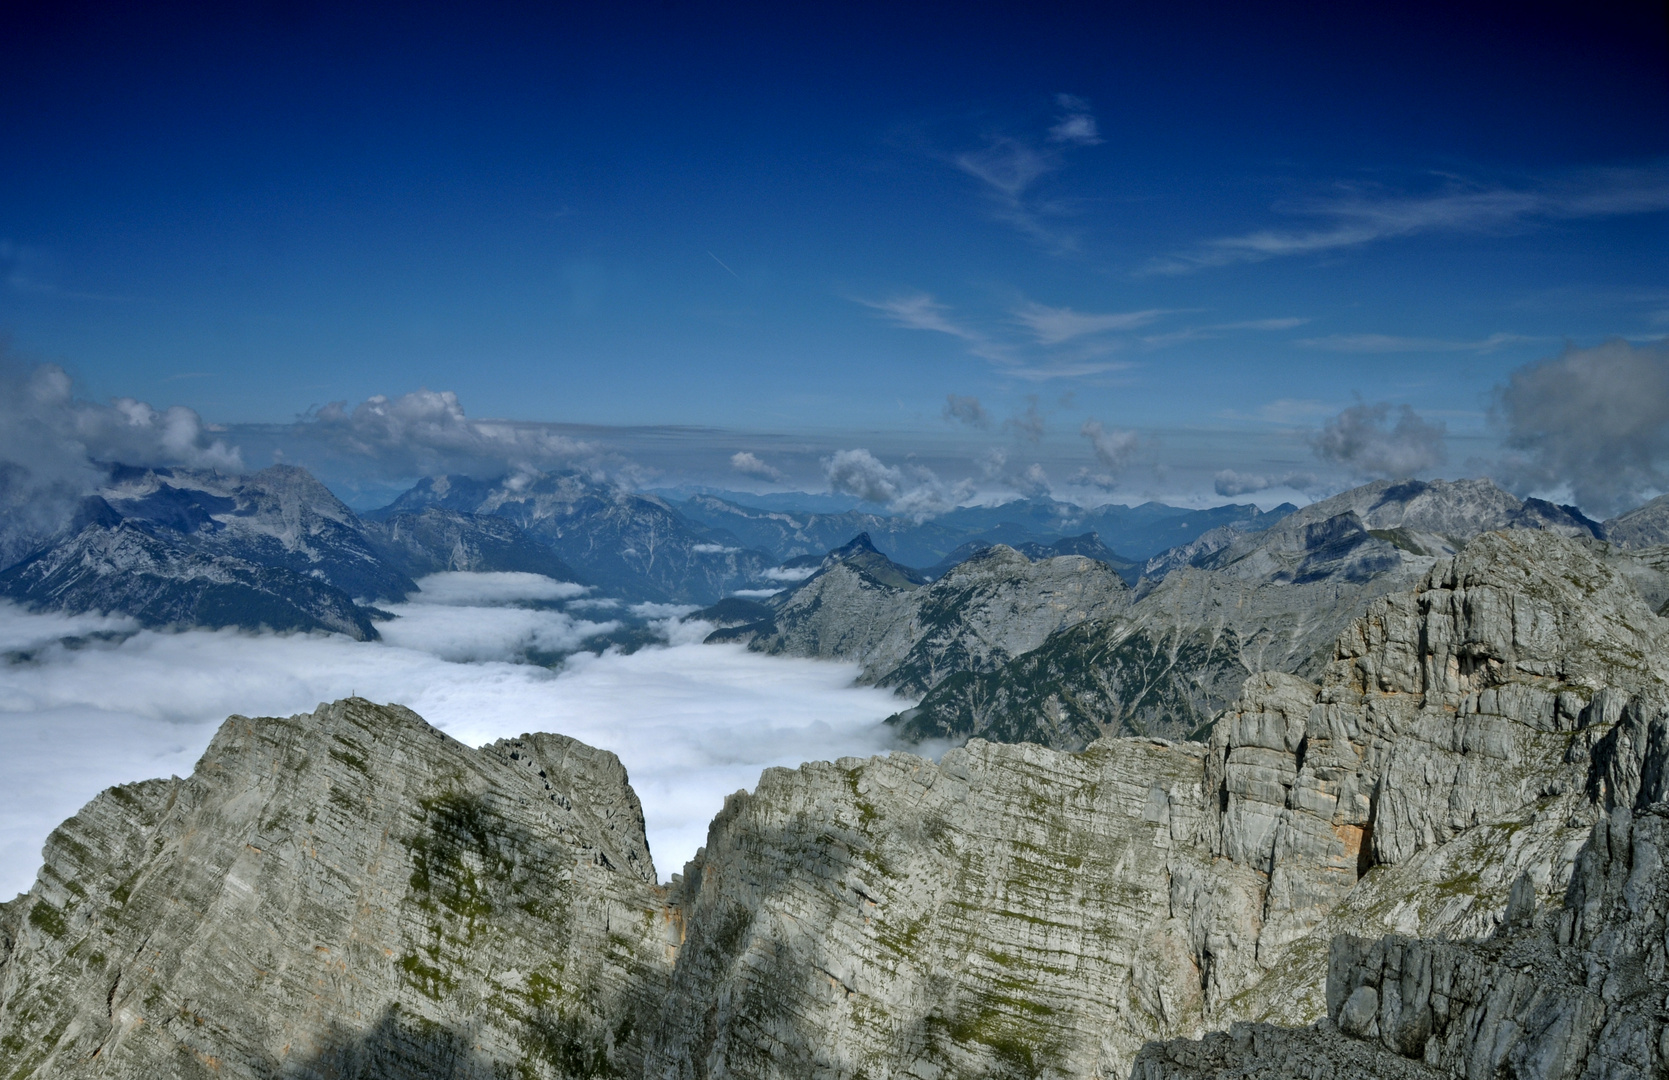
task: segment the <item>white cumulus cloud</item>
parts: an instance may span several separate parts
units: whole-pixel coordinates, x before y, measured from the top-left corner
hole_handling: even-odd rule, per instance
[[[27,365],[0,349],[0,566],[8,565],[68,521],[79,498],[99,486],[113,463],[143,466],[180,466],[242,473],[245,466],[239,451],[214,433],[195,411],[182,406],[159,408],[126,396],[103,404],[78,396],[67,372],[53,364]]]
[[[754,453],[746,451],[738,451],[730,457],[731,468],[741,473],[779,483],[786,478],[782,471],[768,464]]]
[[[824,463],[825,476],[832,490],[884,505],[896,512],[923,519],[945,512],[973,493],[970,480],[948,485],[931,470],[921,465],[888,466],[866,449],[837,450]]]

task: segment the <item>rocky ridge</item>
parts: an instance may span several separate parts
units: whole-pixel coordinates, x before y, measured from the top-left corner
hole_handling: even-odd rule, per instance
[[[1629,582],[1582,544],[1548,532],[1488,532],[1429,569],[1412,590],[1378,599],[1337,640],[1318,683],[1276,671],[1252,677],[1207,744],[1104,737],[1079,754],[974,740],[935,763],[908,754],[768,770],[754,792],[729,798],[702,853],[666,891],[655,888],[635,804],[616,761],[554,736],[532,736],[470,752],[401,710],[348,701],[290,721],[230,720],[192,778],[113,789],[54,834],[36,888],[0,911],[0,1048],[20,1076],[119,1075],[130,1061],[187,1075],[309,1076],[1116,1077],[1248,1057],[1287,1039],[1281,1058],[1344,1069],[1377,1061],[1388,1030],[1399,1057],[1375,1075],[1422,1075],[1470,1059],[1468,1046],[1534,1044],[1534,981],[1510,981],[1463,959],[1526,926],[1554,926],[1551,949],[1606,950],[1604,968],[1567,961],[1616,1018],[1622,1051],[1589,1054],[1583,1062],[1625,1058],[1658,1021],[1646,1006],[1663,1000],[1655,827],[1635,827],[1661,799],[1669,763],[1669,662],[1663,626]],[[1449,1023],[1416,973],[1461,970]],[[1446,938],[1414,966],[1381,939]],[[1203,1045],[1169,1043],[1238,1021],[1255,1023]],[[1534,915],[1578,894],[1580,920]],[[1281,1034],[1334,1013],[1337,1025]]]
[[[771,613],[766,620],[714,632],[709,642],[746,640],[753,651],[855,661],[863,667],[859,680],[917,696],[956,671],[986,671],[1035,648],[1060,628],[1116,612],[1126,604],[1130,590],[1107,564],[1073,554],[1034,561],[1004,545],[985,549],[931,582],[879,554],[865,534],[829,554],[813,576],[769,602]]]
[[[1376,482],[1310,505],[1255,533],[1227,527],[1149,562],[1152,573],[1138,584],[1130,608],[1117,618],[1061,630],[1035,650],[990,673],[959,675],[930,690],[918,706],[894,718],[907,737],[1029,739],[1064,748],[1079,748],[1103,734],[1150,734],[1173,738],[1201,737],[1251,672],[1276,669],[1315,679],[1326,663],[1333,640],[1372,599],[1412,587],[1438,559],[1451,556],[1473,536],[1494,529],[1532,529],[1592,540],[1597,526],[1567,509],[1516,498],[1485,480]]]
[[[523,1062],[526,1076],[635,1075],[678,935],[656,887],[637,801],[614,757],[557,735],[534,735],[472,751],[400,708],[351,699],[289,720],[230,718],[191,776],[112,788],[51,834],[36,887],[0,910],[0,1057],[13,1077],[500,1077],[504,1062]]]
[[[383,559],[351,510],[302,469],[276,466],[241,478],[180,469],[114,469],[107,487],[85,500],[79,514],[56,540],[0,573],[0,594],[35,608],[122,613],[148,626],[203,626],[335,631],[361,639],[377,637],[369,604],[378,599],[399,600],[417,588],[411,577]]]

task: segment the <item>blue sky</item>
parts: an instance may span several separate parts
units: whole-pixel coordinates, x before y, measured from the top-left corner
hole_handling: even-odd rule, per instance
[[[278,4],[218,16],[186,8],[14,5],[0,21],[0,325],[20,358],[63,364],[93,401],[124,395],[194,409],[210,423],[284,425],[320,406],[426,389],[453,392],[469,416],[576,425],[649,478],[771,482],[767,472],[725,474],[733,452],[752,452],[795,486],[814,486],[834,449],[865,447],[896,469],[912,454],[940,478],[988,481],[1036,462],[1063,492],[1074,469],[1101,491],[1201,498],[1223,469],[1274,479],[1287,468],[1341,483],[1350,470],[1313,452],[1319,428],[1360,399],[1388,432],[1405,404],[1446,431],[1450,475],[1497,452],[1502,430],[1488,410],[1514,369],[1619,336],[1648,349],[1669,330],[1669,64],[1661,5],[1187,5],[1063,6],[1043,15],[1019,6],[845,6],[822,13],[672,3],[531,11]],[[617,427],[684,432],[669,451]],[[1088,424],[1127,441],[1099,445]]]

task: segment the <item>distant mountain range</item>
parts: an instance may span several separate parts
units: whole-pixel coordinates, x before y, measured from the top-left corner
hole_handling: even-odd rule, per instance
[[[398,602],[416,590],[415,578],[442,570],[523,571],[593,585],[601,594],[631,601],[709,604],[738,592],[764,593],[796,579],[795,560],[820,561],[824,553],[866,532],[891,558],[938,578],[966,559],[1001,542],[1033,556],[1071,552],[1101,560],[1133,581],[1155,546],[1190,541],[1212,528],[1255,530],[1279,520],[1291,507],[1264,514],[1249,504],[1194,511],[1154,504],[1088,510],[1047,499],[1019,500],[1000,507],[969,507],[926,521],[835,507],[851,500],[821,495],[736,496],[771,505],[747,505],[702,492],[674,503],[574,472],[488,481],[454,475],[424,479],[382,509],[358,515],[303,469],[281,465],[238,477],[196,470],[116,466],[64,529],[44,539],[0,526],[15,562],[0,568],[0,594],[38,610],[125,613],[144,625],[326,630],[374,639],[380,602]]]
[[[453,475],[422,480],[381,510],[357,515],[302,468],[277,466],[239,477],[193,470],[117,468],[64,529],[0,573],[0,594],[36,610],[125,614],[144,626],[328,631],[375,639],[383,605],[406,599],[425,575],[448,570],[529,572],[590,585],[599,597],[701,606],[720,627],[713,637],[773,653],[857,660],[866,680],[922,699],[892,721],[908,739],[982,737],[1075,748],[1111,731],[1198,738],[1252,670],[1282,670],[1312,678],[1338,631],[1374,597],[1402,588],[1480,532],[1505,528],[1549,529],[1593,545],[1658,608],[1669,596],[1669,527],[1669,501],[1660,499],[1603,524],[1540,500],[1521,501],[1486,481],[1374,483],[1299,510],[1236,505],[1193,511],[1154,503],[1085,509],[1043,498],[959,509],[927,521],[868,512],[772,509],[700,492],[676,503],[573,472],[489,482]],[[641,645],[645,631],[634,624],[595,644]]]
[[[965,544],[1045,544],[1093,532],[1103,548],[1127,561],[1140,561],[1216,528],[1232,524],[1253,530],[1271,525],[1296,509],[1287,503],[1267,513],[1250,504],[1234,504],[1196,511],[1153,502],[1134,507],[1110,505],[1089,509],[1047,498],[1020,499],[992,507],[961,507],[925,521],[852,509],[837,513],[764,508],[710,495],[698,495],[672,505],[690,520],[737,537],[744,544],[769,552],[779,559],[826,552],[865,532],[875,546],[899,563],[917,567],[936,566]]]

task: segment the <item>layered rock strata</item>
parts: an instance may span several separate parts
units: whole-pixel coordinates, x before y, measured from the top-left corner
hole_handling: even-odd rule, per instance
[[[0,909],[0,1056],[13,1077],[455,1077],[636,1075],[678,936],[656,887],[638,804],[615,757],[558,735],[534,735],[472,751],[405,710],[352,699],[289,720],[232,718],[221,728],[193,776],[110,788],[52,834],[36,886]]]
[[[1490,533],[1430,571],[1416,592],[1378,600],[1339,642],[1320,685],[1275,672],[1254,677],[1207,747],[1134,739],[1100,740],[1080,755],[974,741],[936,765],[904,756],[767,773],[754,795],[732,798],[683,888],[690,933],[649,1059],[651,1076],[1125,1076],[1148,1032],[1180,1034],[1240,1018],[1307,1022],[1324,1013],[1328,941],[1341,932],[1469,935],[1493,931],[1517,882],[1543,900],[1561,893],[1594,812],[1589,783],[1594,753],[1617,726],[1626,696],[1663,686],[1662,626],[1630,586],[1576,543],[1547,533]]]

